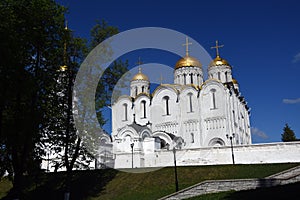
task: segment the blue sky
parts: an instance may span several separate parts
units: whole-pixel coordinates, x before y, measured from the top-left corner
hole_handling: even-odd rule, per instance
[[[104,19],[111,25],[118,27],[120,31],[141,27],[163,27],[178,31],[190,36],[204,47],[215,58],[215,52],[210,49],[216,39],[225,46],[220,51],[221,57],[225,58],[233,67],[233,76],[238,80],[242,94],[246,99],[251,109],[252,138],[254,143],[276,142],[281,140],[281,134],[284,126],[287,122],[295,132],[297,137],[300,138],[300,29],[300,2],[288,0],[284,1],[200,1],[159,1],[155,0],[147,1],[120,1],[108,0],[104,1],[90,0],[81,1],[63,0],[56,1],[70,8],[67,17],[69,26],[78,36],[89,38],[90,29],[95,25],[95,21]],[[178,61],[170,56],[163,57],[156,52],[142,55],[144,63],[151,62],[163,63],[172,66]],[[134,67],[138,54],[129,56],[129,64]],[[178,48],[184,48],[180,45],[185,41],[178,41]],[[106,129],[110,130],[107,124]]]

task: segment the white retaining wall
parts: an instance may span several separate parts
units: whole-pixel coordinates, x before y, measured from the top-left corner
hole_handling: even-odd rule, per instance
[[[300,142],[281,142],[277,143],[258,144],[234,146],[234,155],[236,164],[247,164],[270,163],[279,163],[300,162]],[[176,151],[176,160],[178,166],[207,165],[232,164],[232,155],[230,145],[225,147],[212,147],[208,148],[186,149]],[[133,162],[134,168],[147,167],[155,167],[174,166],[174,155],[172,151],[162,150],[145,154],[137,152],[134,152],[133,157]],[[130,153],[115,154],[115,168],[131,168],[132,164],[132,154]]]

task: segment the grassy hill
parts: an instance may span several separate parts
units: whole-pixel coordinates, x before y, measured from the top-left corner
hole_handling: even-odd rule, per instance
[[[145,173],[129,173],[118,171],[113,169],[109,169],[85,171],[74,171],[73,176],[71,194],[71,200],[83,199],[96,200],[132,200],[136,199],[141,200],[145,200],[156,199],[171,193],[175,191],[174,176],[174,168],[168,167],[153,172]],[[205,180],[218,179],[258,178],[262,178],[295,166],[299,164],[259,164],[257,165],[231,165],[183,167],[178,167],[179,190]],[[63,199],[64,178],[65,172],[44,174],[37,177],[27,177],[25,185],[27,186],[24,192],[24,199],[31,199],[56,200]],[[6,193],[11,186],[11,183],[5,179],[0,180],[0,198],[6,195]]]

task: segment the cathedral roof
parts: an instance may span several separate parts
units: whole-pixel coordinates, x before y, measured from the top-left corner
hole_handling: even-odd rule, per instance
[[[131,124],[127,126],[131,127],[137,131],[137,133],[139,133],[144,129],[148,129],[148,130],[150,129],[146,126],[148,125],[142,125],[138,124],[135,122],[134,122]]]
[[[177,62],[175,65],[175,69],[181,68],[184,67],[200,67],[201,69],[202,65],[196,58],[195,58],[188,55],[186,55],[186,56],[182,58],[178,61]]]
[[[141,72],[141,68],[139,68],[139,72],[133,77],[131,81],[140,80],[150,81],[149,80],[149,79],[146,75]]]

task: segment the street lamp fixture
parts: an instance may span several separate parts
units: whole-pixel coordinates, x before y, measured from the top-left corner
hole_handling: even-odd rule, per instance
[[[232,141],[235,136],[234,132],[230,137],[227,133],[226,135],[227,139],[229,139],[231,143],[231,147],[232,159],[233,164],[235,164],[234,155],[233,146],[233,142]]]
[[[174,168],[175,178],[175,182],[176,192],[179,190],[178,185],[178,179],[177,172],[176,157],[176,149],[177,148],[173,147],[174,162]]]
[[[134,143],[131,143],[130,146],[131,146],[132,156],[132,169],[133,167],[133,151]]]

